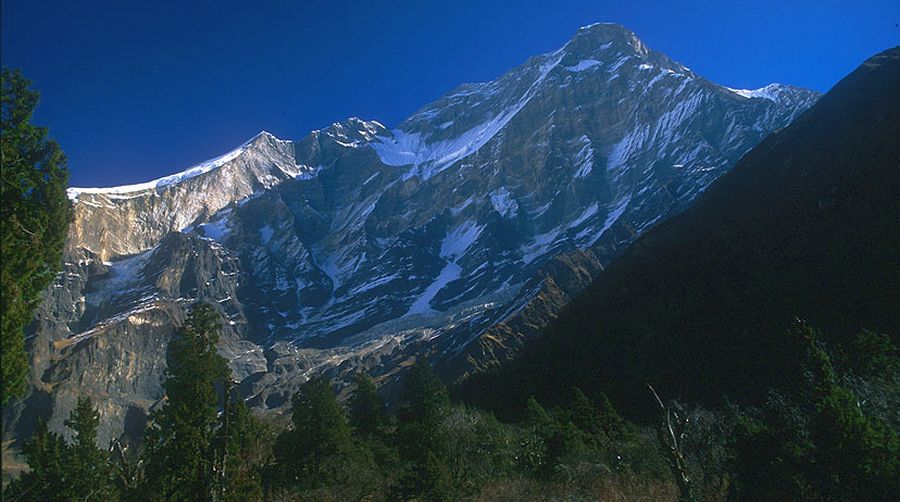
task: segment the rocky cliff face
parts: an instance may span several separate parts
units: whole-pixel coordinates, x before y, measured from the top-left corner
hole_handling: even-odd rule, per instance
[[[222,347],[250,404],[278,410],[310,374],[322,372],[340,379],[360,367],[389,382],[406,360],[426,351],[450,379],[497,364],[510,357],[632,240],[654,224],[678,212],[771,131],[784,127],[816,100],[814,92],[775,84],[756,91],[731,90],[708,81],[660,53],[650,50],[632,33],[619,25],[601,24],[583,28],[560,50],[533,58],[493,81],[462,86],[414,114],[395,129],[353,118],[290,142],[262,133],[229,154],[167,178],[128,187],[70,190],[76,212],[64,271],[45,296],[31,340],[35,369],[31,396],[6,414],[16,433],[24,433],[35,415],[46,416],[58,429],[80,391],[101,401],[104,438],[139,434],[148,409],[160,399],[167,342],[188,306],[199,299],[219,306],[225,319]]]

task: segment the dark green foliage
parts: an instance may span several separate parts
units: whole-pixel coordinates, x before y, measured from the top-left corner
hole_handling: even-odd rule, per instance
[[[20,72],[3,68],[2,73],[2,106],[0,116],[0,161],[2,168],[0,187],[2,234],[0,238],[0,283],[2,287],[0,294],[0,340],[2,344],[2,401],[5,405],[10,397],[23,395],[26,387],[28,360],[24,348],[23,330],[30,321],[42,290],[48,286],[59,268],[71,210],[65,191],[68,177],[65,157],[57,143],[48,138],[47,129],[31,124],[32,116],[39,99],[39,93],[29,89],[30,83]]]
[[[37,424],[31,438],[23,447],[23,452],[27,461],[30,471],[23,474],[3,491],[3,500],[42,501],[58,501],[65,500],[58,495],[65,489],[64,466],[64,460],[65,442],[60,436],[48,430],[46,423],[41,420]]]
[[[327,379],[313,378],[302,386],[293,400],[292,427],[276,437],[234,394],[222,416],[210,424],[211,436],[198,465],[209,466],[205,491],[190,500],[492,500],[516,484],[526,484],[511,500],[584,499],[630,498],[651,489],[657,498],[675,498],[679,490],[661,452],[653,427],[627,423],[602,393],[590,395],[573,388],[566,403],[549,411],[533,398],[526,400],[523,423],[503,424],[485,412],[448,401],[446,390],[424,362],[410,369],[395,431],[389,418],[379,419],[374,433],[364,437],[352,428]],[[886,500],[897,490],[899,447],[896,431],[862,412],[853,393],[838,384],[842,380],[817,332],[803,323],[794,323],[780,338],[798,357],[784,369],[795,382],[790,391],[774,390],[759,410],[746,408],[732,420],[728,411],[709,412],[672,404],[687,421],[681,449],[694,494],[702,500]],[[81,482],[102,472],[109,488],[109,465],[103,452],[88,446],[96,432],[96,414],[84,399],[66,423],[77,432],[71,447],[41,426],[26,451],[34,470],[13,483],[5,495],[17,494],[38,479],[38,500],[81,500],[70,494],[104,484]],[[160,498],[162,484],[153,484],[154,466],[144,469],[149,479],[137,490],[123,484],[120,501]],[[353,398],[360,411],[365,401],[384,411],[372,388],[364,384]],[[173,487],[168,498],[184,500],[185,481],[169,478]],[[373,463],[372,452],[376,446],[395,461]],[[730,438],[730,456],[726,456],[725,441]]]
[[[600,418],[593,404],[578,387],[576,387],[571,390],[571,397],[564,411],[564,420],[570,422],[576,427],[582,431],[592,436],[600,432],[601,428]]]
[[[895,340],[889,335],[876,333],[864,330],[845,346],[844,355],[844,360],[849,369],[859,375],[864,375],[878,378],[897,371],[900,358],[900,351]]]
[[[349,420],[355,434],[364,439],[382,438],[386,432],[388,422],[384,400],[379,395],[372,379],[363,373],[358,373],[354,378],[355,387],[349,402]]]
[[[590,438],[571,421],[556,424],[545,440],[545,448],[542,474],[547,477],[560,476],[564,477],[571,476],[571,469],[578,459],[589,451],[585,441]]]
[[[554,420],[542,405],[531,395],[526,402],[525,422],[532,428],[537,431],[545,431],[552,427]]]
[[[301,386],[292,401],[291,427],[278,436],[273,450],[275,463],[268,470],[269,489],[276,492],[288,489],[310,490],[327,486],[335,486],[348,483],[354,473],[359,474],[368,467],[364,457],[353,443],[349,424],[343,410],[337,402],[329,381],[321,377],[313,377]]]
[[[529,397],[527,401],[523,424],[524,431],[521,441],[521,449],[517,459],[520,468],[529,474],[537,474],[543,470],[545,463],[546,441],[550,436],[556,424],[554,419],[536,399]]]
[[[217,500],[238,502],[242,501],[263,500],[263,490],[260,469],[269,455],[274,437],[260,421],[252,415],[245,403],[234,394],[228,404],[227,427],[224,413],[220,421],[221,425],[217,433],[215,441],[219,448],[224,450],[224,469],[222,473],[224,483],[220,484],[221,495]]]
[[[321,460],[333,455],[345,454],[349,451],[351,441],[349,425],[343,411],[337,402],[329,381],[321,377],[314,377],[300,387],[292,402],[292,418],[294,446],[293,453],[295,457],[309,456],[310,460]]]
[[[520,469],[541,479],[579,483],[616,471],[634,470],[646,476],[655,478],[661,475],[660,460],[653,448],[653,444],[632,430],[602,393],[597,395],[597,405],[579,389],[573,388],[567,403],[548,412],[536,399],[530,398],[526,401],[520,450],[518,454]]]
[[[900,439],[896,431],[863,415],[856,398],[848,389],[835,385],[816,403],[816,409],[810,425],[810,439],[816,447],[813,456],[812,480],[823,498],[834,500],[892,500],[900,490]]]
[[[146,495],[154,500],[183,500],[202,501],[211,499],[215,484],[214,468],[217,458],[214,437],[218,424],[217,416],[218,400],[214,385],[231,377],[226,362],[216,351],[219,325],[218,315],[209,304],[197,304],[170,344],[167,375],[164,385],[166,396],[166,404],[151,415],[151,424],[146,434],[144,455],[145,463]]]
[[[96,499],[101,500],[111,500],[117,498],[117,490],[113,481],[113,471],[108,452],[99,448],[97,444],[97,428],[99,424],[99,414],[88,397],[81,396],[65,425],[74,432],[72,443],[66,449],[64,455],[67,499],[74,500]]]
[[[483,484],[506,476],[513,472],[518,446],[515,433],[495,419],[492,415],[462,406],[453,407],[446,419],[448,442],[447,464],[453,481],[453,487],[457,494],[468,494],[476,492]]]
[[[605,394],[601,392],[597,394],[596,404],[589,399],[579,388],[575,387],[571,392],[571,397],[568,404],[561,413],[562,420],[570,422],[598,443],[615,441],[622,434],[626,432],[624,422]]]
[[[627,428],[622,418],[604,393],[600,392],[597,396],[595,404],[596,414],[598,421],[600,430],[611,442],[627,432]]]
[[[361,448],[370,452],[373,460],[383,470],[393,472],[399,462],[397,450],[393,441],[393,432],[391,420],[388,416],[385,403],[379,394],[372,379],[363,373],[358,373],[354,378],[354,386],[352,394],[349,400],[349,419],[354,437]]]
[[[799,382],[788,395],[773,391],[759,415],[742,417],[735,432],[733,470],[736,476],[731,496],[739,500],[889,500],[900,490],[900,447],[897,432],[879,421],[863,414],[856,397],[847,389],[839,385],[829,355],[822,349],[817,333],[803,324],[788,330],[788,337],[801,338],[806,348],[797,359]]]
[[[68,444],[59,436],[49,431],[44,421],[39,421],[31,439],[23,448],[30,469],[4,491],[4,500],[33,501],[37,502],[99,500],[114,500],[119,496],[113,481],[113,473],[108,454],[97,447],[96,442],[99,417],[89,398],[81,396],[65,424],[73,433],[72,441]]]
[[[449,412],[449,399],[446,387],[435,375],[426,361],[419,359],[406,376],[403,400],[398,415],[397,440],[402,472],[397,489],[398,495],[404,498],[420,497],[426,500],[448,500],[453,490],[451,483],[451,475],[447,463],[449,439],[445,420]]]

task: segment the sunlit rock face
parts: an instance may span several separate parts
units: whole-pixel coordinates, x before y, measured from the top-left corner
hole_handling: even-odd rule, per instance
[[[79,392],[95,398],[103,418],[102,439],[140,436],[148,411],[161,400],[167,343],[193,302],[209,301],[224,314],[220,351],[228,358],[247,402],[260,409],[283,410],[296,388],[312,374],[325,373],[340,382],[361,368],[390,385],[407,360],[426,352],[448,380],[504,363],[645,229],[680,211],[766,135],[787,125],[817,99],[817,93],[776,83],[755,91],[730,89],[711,82],[642,43],[632,32],[618,25],[600,24],[582,28],[562,49],[534,57],[493,81],[464,85],[422,108],[394,129],[352,117],[293,142],[262,133],[230,153],[166,178],[128,187],[69,190],[75,210],[63,272],[45,294],[29,339],[35,367],[30,397],[7,408],[8,434],[22,436],[40,415],[59,431]]]

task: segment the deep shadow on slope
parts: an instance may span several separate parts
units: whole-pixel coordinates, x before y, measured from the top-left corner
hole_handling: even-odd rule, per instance
[[[811,109],[789,127],[767,138],[713,185],[692,209],[650,231],[579,296],[521,358],[499,373],[472,378],[459,389],[461,396],[507,415],[515,413],[530,394],[551,403],[565,389],[576,384],[588,392],[607,391],[622,410],[638,418],[652,408],[644,383],[653,382],[665,395],[712,403],[728,396],[747,402],[757,400],[768,387],[781,383],[781,367],[794,356],[786,352],[778,337],[796,316],[822,329],[835,347],[864,328],[900,335],[900,50],[899,46],[872,57],[840,82]]]

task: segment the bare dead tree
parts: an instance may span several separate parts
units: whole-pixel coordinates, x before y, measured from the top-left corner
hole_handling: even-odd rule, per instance
[[[647,385],[660,407],[662,414],[662,418],[657,428],[657,439],[669,465],[680,491],[680,500],[684,502],[697,502],[692,492],[692,482],[688,471],[683,449],[683,442],[689,421],[688,417],[683,417],[674,409],[664,403],[651,384]]]

